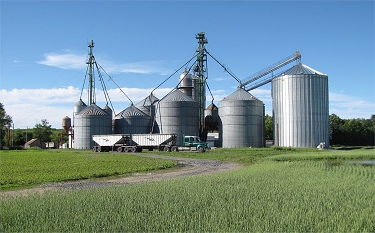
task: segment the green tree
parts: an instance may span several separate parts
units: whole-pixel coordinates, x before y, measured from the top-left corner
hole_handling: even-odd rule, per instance
[[[51,141],[52,129],[50,124],[49,126],[49,122],[45,119],[43,119],[42,118],[41,123],[37,123],[35,126],[33,135],[34,135],[35,138],[39,139],[41,143],[43,142],[47,142]]]
[[[4,136],[6,135],[6,128],[11,122],[12,124],[12,119],[8,114],[7,116],[6,112],[4,108],[4,106],[1,102],[0,104],[0,149],[2,149],[3,145]]]
[[[265,117],[265,139],[268,140],[273,140],[273,118],[267,114]]]
[[[370,119],[342,119],[333,113],[329,118],[330,126],[329,124],[330,134],[330,145],[336,145],[359,146],[375,146],[375,115],[372,115]]]
[[[337,145],[345,143],[343,141],[344,134],[343,136],[343,131],[342,127],[344,122],[340,117],[335,114],[331,114],[329,117],[329,129],[330,145]]]

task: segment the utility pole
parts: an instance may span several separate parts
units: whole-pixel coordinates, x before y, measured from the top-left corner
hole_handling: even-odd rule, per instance
[[[11,125],[13,126],[12,133],[12,146],[14,146],[14,123]]]

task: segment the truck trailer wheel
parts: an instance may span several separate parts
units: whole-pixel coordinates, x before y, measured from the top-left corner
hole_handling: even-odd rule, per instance
[[[164,148],[164,152],[170,152],[170,147],[166,146]]]
[[[118,147],[117,150],[117,152],[121,153],[123,151],[122,148],[123,147]]]
[[[178,147],[177,146],[173,146],[171,150],[173,151],[171,152],[178,152]]]
[[[93,146],[92,149],[93,152],[97,152],[96,146]]]

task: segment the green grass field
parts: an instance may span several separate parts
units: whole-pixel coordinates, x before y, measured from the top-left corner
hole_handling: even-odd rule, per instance
[[[375,232],[375,166],[364,166],[348,163],[349,160],[375,159],[375,150],[323,151],[289,149],[243,149],[221,149],[202,154],[194,153],[169,153],[173,156],[194,156],[200,158],[214,158],[224,160],[239,161],[247,165],[241,169],[225,173],[134,184],[125,186],[105,187],[80,190],[49,191],[43,194],[35,194],[27,196],[5,197],[0,198],[0,232],[129,232],[304,232]],[[237,160],[236,155],[242,159]]]
[[[1,163],[0,172],[0,190],[7,190],[16,188],[29,187],[44,183],[104,177],[151,170],[162,169],[175,166],[175,162],[159,159],[153,159],[136,156],[130,154],[110,153],[96,153],[89,151],[59,150],[20,150],[18,151],[0,151],[0,159]]]

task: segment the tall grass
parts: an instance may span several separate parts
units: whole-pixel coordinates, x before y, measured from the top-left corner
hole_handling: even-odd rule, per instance
[[[18,187],[22,187],[35,185],[43,183],[93,178],[137,172],[150,170],[161,169],[174,166],[175,162],[165,160],[140,157],[129,154],[111,153],[96,153],[89,151],[80,151],[66,150],[62,151],[56,150],[23,150],[21,151],[1,151],[0,156],[1,163],[0,170],[0,190],[5,190]]]
[[[356,165],[327,166],[325,162],[297,161],[276,162],[272,161],[263,161],[228,173],[144,183],[119,187],[110,187],[76,191],[63,191],[25,197],[3,198],[0,203],[1,232],[98,232],[254,232],[375,232],[375,202],[374,187],[375,169]]]

